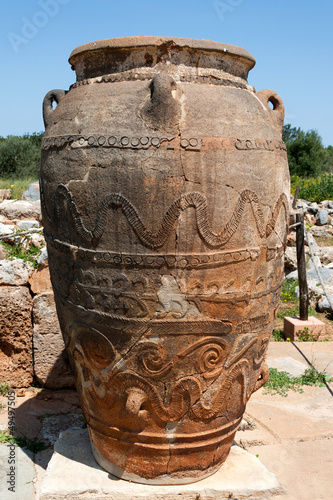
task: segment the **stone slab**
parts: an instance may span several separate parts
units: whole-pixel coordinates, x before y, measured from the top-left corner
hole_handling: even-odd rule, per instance
[[[325,323],[324,323],[317,318],[313,316],[309,316],[307,320],[301,320],[296,317],[284,317],[284,334],[285,338],[292,340],[296,340],[299,338],[299,334],[307,328],[309,334],[314,336],[318,340],[324,340],[325,337],[326,327]]]
[[[282,357],[278,358],[272,359],[267,360],[267,366],[270,368],[274,368],[280,371],[284,371],[295,377],[298,377],[305,373],[303,372],[310,367],[308,364],[298,361],[290,357]]]
[[[274,475],[266,469],[255,456],[236,446],[232,447],[228,459],[218,472],[208,478],[198,482],[187,485],[166,486],[144,485],[126,481],[116,478],[101,468],[95,461],[92,454],[87,430],[73,429],[62,433],[55,445],[55,452],[48,466],[40,491],[40,500],[67,500],[76,498],[94,500],[172,500],[176,498],[188,500],[212,500],[242,497],[259,499],[268,498],[280,494],[282,490]]]
[[[302,386],[303,393],[289,391],[287,397],[277,395],[263,394],[264,390],[261,389],[252,395],[246,407],[246,412],[254,421],[267,430],[279,440],[284,442],[291,441],[301,441],[314,440],[326,438],[333,438],[333,400],[332,395],[333,383],[329,383],[328,387]]]
[[[35,471],[33,461],[33,453],[15,446],[12,449],[12,453],[11,458],[9,457],[10,449],[6,444],[0,444],[0,496],[1,500],[34,500],[34,487]],[[7,483],[8,476],[6,475],[14,471],[13,481],[12,485]],[[8,459],[15,461],[12,465],[8,463]],[[9,487],[13,487],[14,491],[8,489]],[[10,467],[14,467],[13,471],[10,471]]]
[[[287,356],[302,362],[306,363],[310,366],[313,365],[317,370],[329,372],[333,374],[333,342],[269,342],[267,357],[269,359]]]
[[[273,470],[281,484],[289,494],[285,497],[278,497],[279,500],[328,500],[332,499],[333,485],[332,464],[333,448],[333,439],[326,439],[303,442],[284,443],[267,446],[256,446],[250,448],[251,453],[259,455],[259,460],[268,467]]]

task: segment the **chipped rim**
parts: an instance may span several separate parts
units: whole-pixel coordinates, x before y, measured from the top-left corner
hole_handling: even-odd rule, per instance
[[[240,47],[210,40],[186,38],[172,37],[146,36],[134,36],[132,37],[124,37],[107,39],[84,44],[79,46],[72,51],[69,58],[69,63],[73,64],[75,58],[88,52],[96,51],[100,50],[134,48],[156,47],[168,44],[173,47],[187,48],[196,50],[209,51],[228,54],[234,57],[238,57],[247,60],[250,70],[255,64],[255,58],[246,50]]]

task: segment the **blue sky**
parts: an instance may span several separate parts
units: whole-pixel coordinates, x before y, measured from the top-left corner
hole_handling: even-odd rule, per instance
[[[274,89],[283,99],[286,110],[286,122],[305,130],[316,129],[321,136],[325,146],[333,144],[333,108],[331,94],[333,80],[332,41],[333,2],[329,0],[235,0],[89,0],[12,0],[3,7],[0,20],[1,48],[0,57],[2,73],[0,84],[0,109],[1,113],[0,136],[15,135],[43,131],[41,105],[44,95],[50,90],[57,88],[67,89],[76,79],[67,62],[70,52],[79,45],[97,40],[122,36],[143,35],[173,36],[208,39],[240,46],[248,50],[256,59],[257,63],[249,76],[249,83],[259,90],[266,88]]]

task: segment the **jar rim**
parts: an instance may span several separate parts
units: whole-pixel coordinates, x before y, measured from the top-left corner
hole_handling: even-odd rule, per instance
[[[244,59],[248,62],[249,69],[252,69],[256,62],[254,57],[246,50],[238,46],[223,43],[204,39],[199,39],[159,36],[133,36],[129,37],[124,37],[101,40],[81,45],[74,49],[71,53],[69,59],[69,63],[73,65],[75,58],[88,52],[99,51],[106,51],[116,49],[143,48],[165,46],[169,46],[175,48],[181,48],[213,52],[218,53],[223,53],[232,57]]]

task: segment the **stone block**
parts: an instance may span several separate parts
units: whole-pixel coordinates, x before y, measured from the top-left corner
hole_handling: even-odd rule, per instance
[[[9,200],[11,198],[12,194],[12,190],[10,189],[0,189],[0,203],[5,200]]]
[[[285,272],[288,273],[297,270],[297,263],[296,248],[294,247],[287,247],[285,251]]]
[[[308,333],[314,336],[317,340],[324,340],[325,337],[326,327],[325,323],[324,323],[315,317],[309,315],[308,320],[301,320],[296,317],[284,317],[284,335],[286,339],[290,339],[291,341],[298,340],[300,333],[306,328],[308,329]]]
[[[36,201],[40,200],[40,195],[39,182],[37,181],[32,183],[31,183],[24,192],[23,191],[22,198],[25,200],[32,201]]]
[[[40,201],[36,201],[12,200],[4,200],[0,205],[0,213],[10,220],[24,218],[29,219],[34,218],[32,219],[40,220],[41,216],[41,210]]]
[[[34,325],[33,334],[34,356],[34,370],[37,382],[46,387],[52,389],[57,389],[74,386],[73,376],[71,374],[64,343],[57,317],[53,294],[52,292],[46,292],[34,297],[33,302],[33,319]]]
[[[32,300],[28,288],[24,287],[0,286],[0,380],[2,383],[6,382],[12,387],[27,387],[32,384],[33,380],[32,336],[32,325],[31,314]]]
[[[32,293],[35,295],[41,294],[47,292],[52,292],[52,285],[50,280],[49,267],[47,266],[41,266],[31,274],[28,281],[31,288]]]
[[[146,484],[139,484],[116,478],[100,467],[95,461],[92,454],[87,430],[72,429],[61,433],[59,439],[55,445],[55,452],[48,466],[40,491],[40,500],[66,500],[77,498],[84,500],[95,498],[106,500],[172,500],[176,498],[182,500],[209,499],[242,498],[261,500],[281,493],[282,489],[274,475],[266,469],[255,456],[236,446],[232,446],[230,453],[224,465],[212,476],[192,484],[159,486]]]
[[[40,224],[39,223],[38,221],[31,219],[33,220],[25,219],[27,220],[22,220],[18,221],[17,226],[18,228],[23,230],[27,230],[35,228],[38,228]]]
[[[5,224],[1,222],[0,223],[0,235],[2,236],[9,235],[13,235],[14,229],[15,229],[15,225],[13,224]]]
[[[328,222],[328,214],[327,210],[319,210],[317,214],[316,225],[321,226],[326,225]]]
[[[26,262],[20,259],[9,260],[5,259],[0,261],[0,285],[8,285],[23,286],[27,285],[29,277],[33,273],[33,268],[30,263]]]

